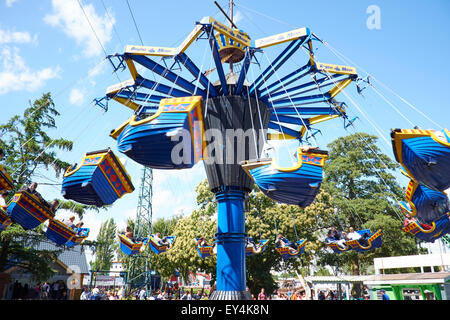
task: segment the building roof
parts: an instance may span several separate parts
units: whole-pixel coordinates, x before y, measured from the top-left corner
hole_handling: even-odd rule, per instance
[[[311,276],[305,277],[305,281],[312,283],[345,283],[345,282],[349,283],[362,282],[369,279],[373,276],[367,275],[354,276],[348,275],[342,275],[340,276]]]
[[[367,285],[390,284],[441,284],[450,281],[450,272],[428,272],[426,273],[418,273],[396,274],[384,274],[371,276],[371,278],[363,282]]]
[[[89,268],[86,256],[82,246],[77,245],[72,248],[65,247],[63,252],[58,256],[58,260],[71,269],[77,273],[85,274],[89,274]],[[56,251],[62,249],[50,242],[40,242],[36,247],[37,250],[43,250]]]
[[[438,284],[448,282],[450,282],[450,272],[428,272],[426,273],[417,273],[395,274],[370,275],[354,276],[315,276],[305,277],[305,281],[312,283],[346,283],[362,282],[367,285],[388,284]]]

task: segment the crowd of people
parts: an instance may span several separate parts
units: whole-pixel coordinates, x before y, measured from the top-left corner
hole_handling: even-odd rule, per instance
[[[82,291],[80,296],[80,300],[122,300],[122,299],[124,295],[124,288],[122,287],[119,289],[112,289],[106,290],[97,288],[93,288],[92,290],[86,287],[81,289],[83,290]]]
[[[126,296],[124,287],[114,289],[84,288],[83,289],[79,300],[121,300],[125,299],[138,300],[208,300],[211,294],[214,290],[214,287],[210,289],[200,288],[199,289],[178,287],[177,285],[174,286],[165,286],[164,289],[159,289],[147,292],[144,288],[139,288],[132,291],[130,295]],[[347,300],[345,292],[338,292],[338,290],[333,289],[319,290],[316,297],[313,290],[309,296],[304,290],[296,288],[275,290],[272,294],[267,294],[263,287],[257,295],[251,294],[252,300]],[[370,295],[366,294],[360,300],[368,300]],[[350,299],[355,300],[357,299],[350,296]]]
[[[207,300],[215,288],[209,289],[201,288],[197,289],[191,288],[184,288],[176,286],[171,287],[167,286],[163,289],[154,290],[148,293],[144,288],[140,288],[133,291],[130,296],[126,297],[124,287],[109,289],[83,287],[81,291],[80,300],[121,300],[125,299],[140,300]],[[12,285],[8,293],[8,299],[17,300],[68,300],[69,291],[64,281],[60,281],[39,283],[34,286],[24,285],[17,281]],[[276,290],[271,294],[267,294],[263,288],[257,295],[251,295],[253,300],[341,300],[345,299],[345,294],[341,293],[341,297],[336,290],[328,289],[319,291],[316,298],[313,291],[311,291],[311,296],[307,296],[305,291],[297,289],[287,290]],[[367,294],[363,299],[368,300]]]
[[[64,281],[61,280],[50,283],[48,282],[38,283],[32,287],[28,283],[23,284],[17,280],[13,284],[9,286],[6,295],[6,299],[17,300],[68,300],[69,291]]]
[[[144,288],[140,288],[133,291],[131,293],[127,298],[125,295],[125,291],[124,287],[117,289],[111,289],[107,290],[96,288],[91,289],[87,288],[83,288],[80,296],[80,300],[120,300],[124,299],[141,300],[204,300],[209,298],[210,291],[205,289],[194,290],[193,288],[181,288],[177,286],[169,287],[171,286],[167,286],[163,289],[159,289],[148,292]]]

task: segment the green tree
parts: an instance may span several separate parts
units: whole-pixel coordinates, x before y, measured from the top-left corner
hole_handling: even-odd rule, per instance
[[[167,252],[152,256],[152,266],[164,277],[170,277],[175,270],[179,272],[181,277],[187,282],[188,281],[190,272],[204,271],[212,274],[213,282],[215,278],[215,257],[210,257],[203,260],[198,254],[196,248],[195,238],[202,236],[206,238],[208,242],[212,244],[216,227],[215,210],[217,206],[213,199],[214,195],[209,190],[207,181],[204,181],[196,187],[198,208],[189,215],[184,217],[175,217],[171,220],[158,220],[154,225],[154,232],[160,231],[162,233],[170,226],[170,234],[177,237],[172,248]],[[160,222],[160,227],[157,226]]]
[[[111,265],[114,258],[117,247],[116,224],[113,218],[106,220],[101,226],[97,238],[97,245],[95,251],[95,259],[92,265],[92,270],[110,270]]]
[[[64,138],[53,138],[49,136],[49,131],[53,129],[57,129],[56,122],[56,117],[60,115],[55,106],[50,93],[45,93],[41,98],[34,101],[29,108],[26,108],[22,115],[13,116],[6,124],[0,125],[0,147],[6,152],[6,158],[4,164],[8,171],[14,173],[13,178],[16,182],[17,187],[30,183],[36,170],[53,168],[57,178],[70,164],[64,161],[57,156],[57,150],[70,151],[73,146],[73,142]]]
[[[269,243],[264,253],[246,258],[247,276],[247,284],[251,292],[255,295],[263,288],[270,294],[277,287],[272,271],[284,273],[298,273],[304,275],[309,274],[311,265],[316,253],[322,250],[324,245],[321,239],[321,229],[328,226],[331,214],[333,210],[331,206],[331,197],[326,191],[321,191],[311,205],[305,208],[290,205],[276,204],[255,187],[254,191],[249,196],[249,209],[246,217],[247,234],[255,239],[268,239]],[[275,241],[277,234],[282,234],[290,240],[295,241],[303,239],[307,240],[304,253],[296,257],[283,261],[280,255],[275,249]]]
[[[332,204],[335,209],[333,216],[334,224],[337,228],[346,230],[352,225],[356,230],[369,228],[373,231],[381,229],[383,233],[383,244],[381,248],[361,254],[353,251],[339,254],[319,252],[321,265],[337,266],[336,272],[349,272],[354,275],[359,275],[367,272],[375,257],[413,254],[417,252],[415,240],[401,230],[402,224],[401,218],[395,206],[395,201],[403,197],[402,189],[397,181],[393,171],[399,168],[398,164],[381,152],[377,145],[377,137],[364,133],[358,133],[339,138],[329,144],[329,157],[324,168],[325,176],[322,188],[334,196]],[[356,296],[360,295],[360,288],[356,288]]]
[[[247,283],[252,293],[257,294],[263,286],[267,292],[271,293],[276,287],[271,271],[295,271],[306,274],[309,272],[309,267],[316,251],[320,250],[323,245],[318,236],[319,232],[318,225],[326,225],[332,211],[330,203],[331,199],[330,195],[324,192],[320,193],[315,202],[309,208],[303,209],[296,206],[280,205],[276,204],[255,187],[254,191],[248,195],[246,219],[246,232],[256,240],[263,239],[269,239],[269,244],[263,254],[251,256],[246,259],[247,275]],[[217,204],[214,200],[214,195],[209,189],[208,182],[205,180],[196,187],[198,209],[194,210],[191,214],[177,221],[174,232],[176,239],[174,246],[169,252],[157,255],[154,259],[152,265],[162,274],[167,277],[171,275],[175,269],[186,279],[190,272],[204,271],[211,274],[214,282],[216,270],[216,256],[202,259],[197,253],[194,239],[201,236],[205,237],[208,243],[212,243],[217,229]],[[297,258],[282,262],[281,256],[275,250],[274,241],[278,231],[293,240],[307,238],[306,252]]]
[[[61,151],[71,151],[73,142],[62,137],[53,138],[48,134],[57,128],[56,119],[59,115],[50,93],[45,93],[26,108],[22,114],[13,116],[10,120],[0,126],[0,148],[4,150],[6,154],[2,164],[13,178],[17,190],[34,180],[38,176],[39,172],[52,170],[57,178],[62,171],[68,167],[69,163],[60,158],[56,152]],[[34,230],[25,232],[20,225],[13,223],[8,229],[0,233],[0,272],[4,271],[9,260],[17,261],[17,266],[29,272],[38,280],[46,280],[53,272],[50,267],[50,261],[54,261],[58,252],[49,252],[35,249],[38,243],[46,240],[42,230],[42,225]],[[74,205],[72,201],[60,201],[64,208],[73,209],[81,216],[86,208],[81,206]]]

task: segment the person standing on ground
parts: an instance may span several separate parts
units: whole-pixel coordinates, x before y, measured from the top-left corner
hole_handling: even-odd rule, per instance
[[[258,295],[258,300],[267,300],[267,297],[265,293],[265,290],[266,289],[262,288],[260,293]]]

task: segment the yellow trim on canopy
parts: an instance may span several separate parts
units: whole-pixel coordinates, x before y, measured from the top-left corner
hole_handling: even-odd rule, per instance
[[[81,167],[86,166],[93,165],[97,165],[102,162],[105,157],[107,153],[108,152],[101,152],[103,153],[98,153],[87,155],[85,155],[80,163],[81,164],[78,164],[76,168],[69,167],[64,173],[64,177],[66,177],[70,176],[79,170]],[[88,164],[83,163],[87,160],[92,160],[96,158],[99,157],[96,161]]]
[[[288,140],[297,139],[297,138],[292,136],[288,134],[276,133],[268,133],[268,140]]]
[[[177,54],[177,48],[165,47],[148,46],[134,45],[127,45],[125,49],[125,53],[136,55],[160,56],[172,56]]]
[[[429,136],[435,141],[443,146],[450,147],[450,143],[443,141],[434,134],[433,130],[411,129],[401,129],[401,132],[394,132],[394,138],[393,136],[394,143],[394,147],[399,163],[403,165],[402,152],[402,140],[406,139]],[[450,137],[450,132],[446,129],[444,129],[446,134]],[[412,176],[411,172],[406,168],[404,168],[407,173]]]
[[[273,158],[271,163],[273,167],[279,171],[286,172],[292,172],[297,170],[300,169],[303,163],[303,155],[314,157],[319,157],[320,159],[320,163],[319,164],[308,162],[309,163],[313,165],[322,166],[323,166],[328,155],[324,154],[314,153],[314,151],[308,152],[304,152],[302,151],[302,147],[299,147],[296,152],[298,163],[291,167],[280,167]]]
[[[292,41],[297,39],[301,37],[304,37],[308,35],[307,28],[303,27],[304,28],[300,28],[282,33],[258,39],[255,40],[255,48],[259,48],[260,49],[271,46],[277,45],[288,41]],[[311,48],[311,43],[310,46]]]
[[[134,111],[136,111],[140,106],[137,104],[133,102],[129,99],[115,97],[115,98],[112,99],[128,107]]]
[[[225,25],[210,17],[209,18],[209,23],[213,26],[214,30],[220,33],[236,42],[240,43],[242,46],[247,47],[251,45],[251,40],[247,33],[241,31],[237,29],[233,29]]]
[[[188,113],[197,106],[200,101],[201,103],[202,97],[200,96],[192,96],[188,97],[176,98],[161,99],[159,107],[156,113],[149,117],[145,118],[141,120],[136,120],[137,116],[135,115],[122,124],[116,129],[111,132],[110,136],[116,139],[125,128],[125,127],[129,125],[134,126],[139,126],[150,122],[155,119],[163,112],[181,112]],[[182,104],[185,103],[191,104],[183,110],[178,110],[164,111],[166,105],[171,104]]]
[[[421,231],[420,232],[426,233],[430,233],[434,231],[436,227],[435,221],[431,223],[432,228],[427,230],[428,229],[423,229],[421,225],[416,221],[415,221],[411,223],[410,223],[406,226],[403,229],[403,231],[410,233],[410,231],[416,228],[417,228]]]
[[[348,80],[344,80],[337,83],[335,87],[332,88],[329,92],[329,93],[332,99],[333,98],[349,85],[353,80],[351,79],[346,79]]]
[[[201,25],[197,25],[199,26],[196,26],[181,44],[177,49],[177,54],[178,54],[185,51],[196,38],[201,34],[202,30],[202,26]]]
[[[0,170],[3,175],[12,182],[12,179],[8,172],[7,172],[5,168],[3,168],[0,164]]]
[[[105,160],[105,158],[110,158],[110,163],[114,170],[117,176],[127,192],[129,193],[133,192],[133,189],[128,181],[131,181],[131,177],[130,177],[122,163],[114,154],[111,150],[109,150],[104,152],[86,155],[83,158],[80,164],[75,168],[68,168],[64,174],[64,178],[72,175],[79,170],[82,166],[97,166]],[[105,172],[100,168],[103,173],[111,186],[117,194],[117,189],[110,180]],[[89,162],[90,159],[93,162]],[[88,161],[88,163],[85,162]]]
[[[318,72],[319,71],[324,71],[328,73],[342,74],[345,75],[357,75],[357,69],[353,67],[340,65],[325,63],[320,62],[316,62]]]
[[[249,171],[255,168],[266,165],[272,165],[276,170],[284,172],[291,172],[300,169],[303,163],[303,155],[314,157],[320,157],[319,163],[309,162],[307,163],[318,166],[323,166],[328,155],[324,154],[315,153],[314,151],[308,152],[302,152],[302,147],[299,147],[296,152],[298,161],[294,166],[286,168],[281,167],[277,165],[275,159],[269,159],[261,161],[245,161],[241,162],[241,166],[244,171],[251,177],[252,177]]]

